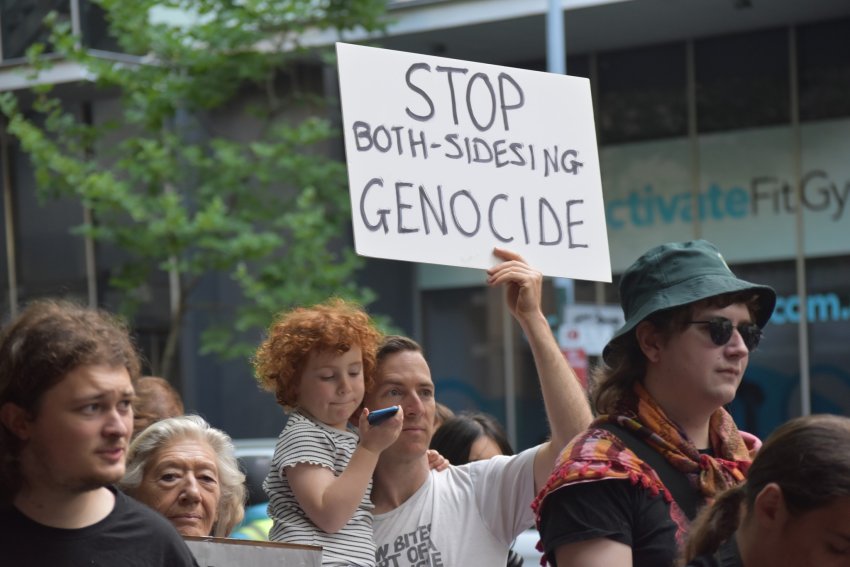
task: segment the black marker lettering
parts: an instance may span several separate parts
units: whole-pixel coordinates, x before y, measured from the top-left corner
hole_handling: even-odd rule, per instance
[[[541,197],[539,200],[539,230],[540,236],[539,245],[546,246],[555,245],[561,242],[563,234],[557,215],[549,202],[545,198]],[[547,241],[545,238],[545,232],[544,227],[545,223],[544,208],[550,212],[552,220],[554,219],[558,234],[557,239],[552,241]]]
[[[443,236],[447,234],[447,227],[443,202],[442,189],[441,185],[437,185],[437,195],[439,207],[439,215],[427,194],[423,185],[419,185],[420,203],[422,210],[422,216],[426,234],[430,234],[430,228],[426,211],[426,204],[430,210]]]
[[[507,111],[520,108],[524,105],[524,94],[518,83],[509,75],[503,72],[498,77],[499,92],[500,96],[502,114],[505,131],[509,131],[508,118]],[[504,86],[506,81],[510,82],[515,89],[516,94],[518,94],[518,100],[515,104],[507,105],[505,101],[506,98]]]
[[[413,187],[413,183],[403,182],[396,182],[395,185],[397,216],[397,225],[399,234],[418,232],[418,229],[407,228],[403,226],[403,209],[412,209],[411,205],[402,202],[401,197],[401,188],[408,187]]]
[[[561,166],[564,172],[572,174],[577,175],[581,166],[585,165],[581,162],[575,160],[577,159],[571,159],[568,166],[566,162],[566,157],[577,158],[578,153],[574,150],[570,149],[565,152],[561,157]]]
[[[409,129],[409,140],[411,148],[411,152],[413,157],[417,157],[416,147],[421,145],[423,156],[426,160],[428,156],[427,151],[427,146],[424,131],[419,131],[419,137],[418,141],[414,136],[414,133],[412,129]]]
[[[447,78],[450,91],[450,95],[452,108],[452,113],[454,124],[458,125],[458,120],[456,100],[455,91],[453,81],[453,74],[456,73],[466,74],[469,69],[463,68],[437,66],[435,71],[446,73]]]
[[[502,200],[507,201],[509,197],[505,194],[498,194],[492,198],[489,206],[488,215],[488,220],[491,231],[496,238],[502,242],[507,243],[511,242],[515,238],[511,237],[507,238],[501,235],[496,229],[494,222],[494,208],[497,201]]]
[[[361,196],[360,205],[360,210],[361,218],[364,224],[370,231],[374,232],[383,227],[385,235],[388,231],[388,225],[386,217],[390,213],[390,209],[378,209],[377,212],[380,217],[379,221],[373,224],[368,222],[365,207],[366,195],[373,185],[378,185],[379,187],[383,187],[383,179],[375,177],[371,179],[366,185]]]
[[[368,151],[372,146],[370,131],[372,129],[368,123],[361,121],[355,121],[352,128],[354,132],[356,148],[359,151]],[[361,145],[360,138],[366,138],[366,145]]]
[[[558,158],[558,149],[555,145],[554,151],[550,153],[549,149],[544,149],[544,164],[545,168],[544,172],[544,176],[548,178],[550,171],[550,163],[555,173],[557,173],[559,169]]]
[[[458,134],[447,134],[444,138],[447,142],[453,146],[457,152],[456,154],[445,153],[445,157],[451,159],[458,159],[463,157],[463,150],[457,142]]]
[[[453,194],[450,200],[450,207],[453,220],[455,225],[459,232],[466,236],[474,236],[478,231],[480,227],[481,219],[480,211],[476,202],[468,190],[462,190]],[[476,216],[475,227],[470,231],[465,230],[460,224],[456,212],[455,201],[459,196],[464,196],[469,199],[470,204],[471,203]]]
[[[422,96],[425,100],[429,108],[429,112],[424,115],[420,115],[416,114],[407,107],[405,109],[407,115],[416,120],[421,121],[425,121],[429,120],[434,116],[435,112],[433,101],[424,90],[412,83],[411,78],[413,72],[417,70],[423,69],[430,72],[430,66],[425,63],[415,63],[409,67],[406,73],[406,82],[409,88]]]
[[[467,86],[466,97],[467,107],[469,114],[474,126],[480,131],[484,132],[490,129],[495,121],[496,113],[496,95],[492,84],[488,76],[483,73],[476,73],[471,77]],[[472,89],[477,79],[482,80],[488,91],[490,96],[491,105],[489,121],[485,125],[480,124],[475,115],[474,108],[472,102]]]
[[[572,232],[572,227],[584,224],[584,221],[571,221],[571,206],[578,204],[583,204],[584,200],[571,200],[566,203],[567,222],[566,223],[569,248],[588,248],[588,244],[574,244]]]
[[[501,168],[505,166],[511,163],[500,158],[507,153],[507,149],[503,147],[505,146],[506,141],[502,139],[496,141],[493,145],[494,154],[495,158],[495,163],[497,168]]]
[[[522,222],[525,244],[528,245],[529,243],[528,229],[527,224],[525,202],[525,198],[523,195],[520,199],[521,218]]]

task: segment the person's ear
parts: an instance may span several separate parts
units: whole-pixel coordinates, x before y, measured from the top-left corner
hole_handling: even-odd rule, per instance
[[[769,483],[760,491],[755,500],[753,512],[760,525],[766,528],[781,528],[785,523],[789,515],[781,487],[775,483]]]
[[[635,328],[635,333],[636,339],[641,350],[650,362],[658,362],[660,359],[660,353],[663,346],[663,339],[662,334],[650,321],[643,321]]]
[[[30,435],[31,416],[25,409],[12,402],[5,402],[0,408],[0,420],[5,428],[22,441],[26,441]]]

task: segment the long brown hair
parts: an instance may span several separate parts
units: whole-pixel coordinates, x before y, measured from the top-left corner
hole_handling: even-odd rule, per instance
[[[741,523],[742,503],[747,515],[752,510],[757,496],[770,483],[779,484],[788,511],[795,516],[831,504],[836,498],[850,496],[850,418],[833,415],[814,415],[793,419],[778,428],[767,440],[752,463],[746,482],[721,494],[711,506],[701,512],[692,525],[685,551],[685,563],[697,556],[714,553],[722,543],[732,537]]]

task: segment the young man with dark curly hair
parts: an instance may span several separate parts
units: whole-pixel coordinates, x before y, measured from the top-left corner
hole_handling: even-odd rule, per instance
[[[125,457],[133,425],[133,380],[139,376],[139,360],[125,327],[107,314],[62,301],[40,301],[32,304],[4,330],[0,339],[0,523],[3,527],[2,557],[5,564],[43,566],[197,566],[193,556],[172,526],[159,514],[117,491],[113,486],[125,472]]]

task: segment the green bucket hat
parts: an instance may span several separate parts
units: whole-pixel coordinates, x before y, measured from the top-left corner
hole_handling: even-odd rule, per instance
[[[626,322],[614,335],[603,351],[603,359],[607,359],[609,348],[613,343],[630,332],[642,321],[656,312],[693,303],[707,298],[732,292],[752,291],[760,305],[756,318],[757,325],[763,329],[773,312],[776,300],[776,293],[771,287],[751,283],[737,278],[729,268],[716,246],[704,239],[678,243],[669,243],[658,246],[645,253],[624,272],[619,287],[622,308]]]

